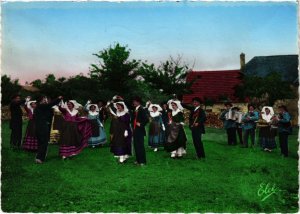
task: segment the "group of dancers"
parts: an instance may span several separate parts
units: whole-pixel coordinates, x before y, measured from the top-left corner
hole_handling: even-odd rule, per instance
[[[275,138],[278,133],[279,139],[279,143],[281,151],[281,155],[284,157],[288,157],[288,137],[292,132],[291,116],[288,111],[286,106],[282,105],[278,107],[278,114],[275,114],[273,107],[269,106],[264,106],[260,112],[256,110],[254,104],[249,104],[247,113],[242,113],[238,107],[233,107],[232,103],[227,102],[225,105],[225,109],[220,115],[219,119],[223,121],[227,134],[228,140],[228,145],[237,145],[237,134],[242,148],[248,148],[248,141],[249,135],[251,140],[251,147],[255,145],[255,140],[256,128],[259,128],[259,145],[264,151],[271,152],[276,148],[276,143]]]
[[[202,139],[205,129],[206,114],[201,107],[201,100],[197,97],[192,98],[192,105],[183,104],[178,99],[172,99],[160,105],[148,101],[145,107],[142,106],[142,101],[140,97],[135,97],[132,101],[132,111],[121,96],[114,96],[112,100],[106,103],[101,100],[94,104],[90,100],[83,106],[74,100],[64,101],[62,95],[52,101],[44,95],[33,101],[29,96],[23,100],[17,95],[13,97],[10,107],[11,115],[10,127],[11,131],[11,146],[15,148],[21,148],[37,152],[35,163],[44,163],[49,143],[59,144],[59,156],[64,159],[77,155],[87,146],[95,147],[102,146],[107,142],[107,137],[110,137],[110,150],[120,163],[125,163],[127,159],[133,155],[133,148],[135,154],[136,164],[142,166],[146,164],[146,155],[144,143],[144,139],[147,133],[145,127],[149,122],[148,145],[156,152],[161,148],[170,153],[170,158],[182,158],[186,153],[187,137],[184,128],[184,107],[190,111],[189,120],[189,127],[191,131],[197,159],[205,159],[205,154]],[[275,136],[278,131],[281,152],[286,158],[288,154],[288,136],[291,132],[291,118],[285,106],[279,106],[279,114],[275,115],[272,107],[267,106],[263,108],[260,115],[252,104],[248,104],[248,111],[245,115],[230,103],[225,103],[226,110],[221,113],[220,118],[223,122],[228,136],[228,145],[237,145],[237,133],[243,148],[247,148],[249,135],[254,146],[256,126],[260,127],[259,137],[262,148],[266,151],[271,151],[276,147]],[[29,119],[25,136],[22,143],[22,105],[26,111]],[[109,130],[109,135],[106,134],[104,124],[109,115],[111,119]],[[80,109],[84,110],[86,114],[80,114]]]
[[[46,96],[40,96],[37,100],[32,100],[29,96],[23,101],[19,95],[13,97],[10,107],[11,113],[11,120],[10,125],[11,131],[11,146],[37,152],[35,163],[43,163],[46,158],[48,143],[57,143],[59,146],[59,155],[64,159],[79,154],[85,147],[90,146],[92,147],[101,146],[107,142],[107,137],[104,127],[105,121],[110,114],[111,119],[109,131],[110,145],[110,150],[118,160],[119,163],[124,163],[131,155],[134,147],[136,160],[136,164],[141,166],[146,164],[146,155],[144,143],[144,138],[147,134],[145,127],[149,122],[149,131],[148,144],[156,153],[161,147],[169,153],[171,158],[182,158],[186,153],[186,147],[187,139],[184,127],[183,105],[179,100],[173,99],[161,105],[152,103],[148,101],[145,108],[141,105],[142,101],[140,97],[135,97],[132,102],[133,109],[131,112],[124,100],[121,96],[114,96],[112,100],[106,103],[100,101],[94,104],[89,99],[84,107],[74,100],[70,100],[64,101],[62,96],[50,101]],[[184,106],[191,111],[189,123],[198,160],[205,158],[204,147],[200,136],[205,133],[204,124],[207,116],[201,107],[200,109],[201,101],[198,97],[193,98],[193,106]],[[29,120],[25,136],[22,143],[22,114],[21,105],[26,110]],[[79,108],[85,109],[86,114],[80,115]]]

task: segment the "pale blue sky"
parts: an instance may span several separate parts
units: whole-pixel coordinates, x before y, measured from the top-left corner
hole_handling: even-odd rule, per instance
[[[194,70],[239,69],[239,53],[244,52],[248,62],[253,56],[288,54],[297,54],[297,3],[268,3],[188,2],[137,2],[133,3],[85,2],[32,2],[22,3],[2,3],[2,40],[3,44],[2,61],[2,71],[14,78],[19,78],[21,82],[31,81],[37,78],[44,78],[47,73],[54,73],[57,77],[75,75],[81,72],[87,74],[91,63],[95,63],[97,58],[93,54],[117,42],[130,47],[131,51],[131,58],[146,60],[151,63],[157,64],[168,59],[169,55],[176,56],[180,54],[187,63],[194,66]]]

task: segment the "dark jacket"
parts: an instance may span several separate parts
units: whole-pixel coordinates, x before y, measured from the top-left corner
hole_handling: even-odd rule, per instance
[[[16,126],[21,126],[22,124],[22,115],[23,115],[21,107],[25,102],[25,100],[22,100],[17,102],[13,101],[10,104],[10,114],[11,112],[10,128],[12,129]]]
[[[197,131],[203,134],[205,133],[205,128],[204,124],[206,120],[206,115],[203,109],[200,106],[195,112],[195,107],[187,106],[189,105],[182,104],[183,107],[189,110],[190,110],[189,121],[189,126],[192,131]],[[198,123],[198,126],[195,126],[196,123]]]
[[[45,104],[38,104],[34,112],[34,117],[36,125],[36,132],[38,132],[41,134],[47,134],[49,131],[49,127],[51,123],[51,115],[53,114],[52,107],[55,105],[60,104],[58,103],[62,100],[58,99],[55,99],[57,100],[53,100],[51,103]]]
[[[149,122],[149,118],[148,118],[146,110],[141,106],[140,106],[138,110],[139,111],[135,111],[135,109],[132,114],[132,123],[133,133],[136,134],[140,134],[144,136],[146,136],[146,132],[145,127],[148,122]],[[140,123],[142,125],[134,127],[135,121]]]

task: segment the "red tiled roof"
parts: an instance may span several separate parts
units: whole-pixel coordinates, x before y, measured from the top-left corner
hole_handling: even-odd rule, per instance
[[[183,103],[187,103],[191,102],[192,98],[196,96],[201,98],[203,101],[205,97],[218,101],[220,95],[225,95],[229,97],[233,102],[237,99],[234,95],[234,87],[241,83],[240,74],[240,70],[222,70],[218,71],[195,71],[188,73],[187,78],[188,83],[195,80],[191,88],[193,94],[183,95]]]

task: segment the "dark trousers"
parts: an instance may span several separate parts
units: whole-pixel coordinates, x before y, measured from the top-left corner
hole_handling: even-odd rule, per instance
[[[146,164],[146,156],[144,144],[144,135],[140,133],[134,133],[133,136],[134,146],[136,158],[137,163],[140,164]]]
[[[279,134],[279,141],[281,150],[281,154],[282,154],[286,157],[288,157],[288,133],[284,132],[280,133]]]
[[[20,148],[22,140],[22,124],[18,125],[14,125],[11,129],[10,143],[11,147],[18,148]]]
[[[242,128],[237,128],[237,130],[236,128],[237,132],[240,144],[243,144],[243,139],[242,132]]]
[[[230,128],[229,128],[226,130],[227,132],[228,145],[235,145],[237,144],[236,133],[236,128],[234,127]]]
[[[198,130],[192,130],[192,134],[193,142],[198,158],[205,158],[205,154],[203,145],[201,137],[201,132]]]
[[[48,130],[40,131],[36,130],[36,135],[38,143],[38,148],[37,152],[36,159],[41,159],[39,160],[44,161],[46,157],[47,152],[48,144],[50,137],[48,134]]]
[[[248,146],[248,141],[249,135],[251,139],[251,143],[253,147],[255,143],[255,128],[253,128],[251,129],[244,130],[244,144],[247,148]]]

